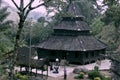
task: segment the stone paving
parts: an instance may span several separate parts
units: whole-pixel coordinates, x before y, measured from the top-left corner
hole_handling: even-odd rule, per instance
[[[89,70],[92,70],[96,64],[97,63],[91,63],[93,64],[82,65],[68,66],[66,67],[67,73],[68,74],[72,73],[75,67],[76,68],[85,68]],[[102,60],[101,63],[101,65],[99,65],[99,70],[109,70],[111,65],[111,64],[110,60],[104,59],[106,60]],[[61,66],[59,68],[59,73],[56,74],[51,71],[48,69],[48,76],[55,77],[56,78],[64,75],[64,68],[65,67]],[[37,72],[39,74],[41,74],[41,72],[39,69]],[[20,70],[17,66],[15,69],[19,71]],[[32,72],[36,72],[36,70],[34,69],[33,68]],[[43,74],[47,74],[47,71],[44,71]],[[23,68],[23,70],[24,70],[24,69]]]

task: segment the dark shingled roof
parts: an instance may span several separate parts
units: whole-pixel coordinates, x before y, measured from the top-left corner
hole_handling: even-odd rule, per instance
[[[77,17],[84,18],[83,14],[82,16],[79,10],[78,1],[72,1],[72,2],[69,6],[68,10],[66,11],[75,17]]]
[[[94,37],[92,36],[87,36],[83,35],[85,36],[51,36],[50,38],[36,46],[36,48],[39,48],[53,50],[59,50],[74,51],[83,51],[94,50],[98,50],[106,48],[106,45],[103,43],[102,43]]]
[[[62,22],[53,28],[54,29],[60,29],[69,30],[82,31],[86,31],[87,29],[87,31],[91,30],[91,29],[86,22],[82,21],[62,21]]]
[[[83,20],[84,16],[82,16],[79,10],[79,8],[77,4],[79,2],[73,1],[72,2],[69,6],[67,11],[66,9],[66,14],[67,12],[69,16],[63,16],[61,21],[58,25],[53,27],[53,29],[60,29],[69,30],[82,31],[87,31],[91,30],[87,23],[84,21]]]
[[[46,64],[47,64],[47,59],[40,60],[36,60],[31,58],[32,56],[30,58],[30,52],[29,54],[30,48],[26,47],[20,47],[18,50],[17,58],[16,63],[18,65],[24,67],[29,67],[29,64],[31,68],[35,68],[40,69]],[[33,47],[31,50],[31,56],[35,51],[35,50]]]
[[[37,48],[45,49],[54,50],[58,50],[73,51],[82,51],[97,50],[105,49],[107,46],[103,43],[94,37],[89,33],[90,29],[90,28],[87,23],[83,20],[82,21],[81,13],[80,13],[76,4],[78,2],[73,1],[72,2],[68,8],[68,13],[70,13],[74,16],[68,17],[63,17],[63,20],[58,25],[53,28],[54,30],[54,34],[55,34],[57,35],[52,35],[51,37],[44,41],[39,44],[40,45],[34,46]],[[76,33],[81,32],[80,34],[73,36],[71,34],[78,34]],[[72,33],[69,35],[65,35],[69,33],[70,33]],[[61,34],[62,33],[64,34]],[[84,34],[81,34],[82,33]]]

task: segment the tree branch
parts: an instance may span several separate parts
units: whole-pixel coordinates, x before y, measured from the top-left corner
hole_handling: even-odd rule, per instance
[[[31,10],[30,9],[28,10],[27,11],[24,16],[24,19],[26,19],[28,15]]]
[[[11,0],[18,10],[20,10],[20,9],[14,0]]]
[[[35,0],[31,0],[25,7],[24,10],[31,5],[34,1]]]
[[[32,10],[37,8],[41,6],[46,4],[47,3],[51,1],[52,0],[47,0],[47,1],[34,7],[29,8]]]
[[[51,1],[52,0],[47,0],[47,1],[38,5],[34,7],[31,7],[31,6],[34,1],[35,0],[31,0],[29,4],[28,2],[28,4],[24,9],[24,10],[28,7],[29,8],[26,12],[24,16],[25,20],[30,11],[39,7],[46,4],[47,3]]]

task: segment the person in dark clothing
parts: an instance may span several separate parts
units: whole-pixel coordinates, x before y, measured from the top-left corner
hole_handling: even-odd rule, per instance
[[[68,79],[67,78],[67,72],[65,68],[64,69],[64,80]]]
[[[50,71],[54,70],[53,69],[53,66],[51,62],[50,64]]]

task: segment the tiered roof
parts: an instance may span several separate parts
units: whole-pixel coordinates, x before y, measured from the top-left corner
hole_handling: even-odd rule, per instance
[[[74,1],[72,1],[72,2],[69,6],[68,11],[66,13],[71,15],[67,16],[63,16],[62,18],[63,18],[61,22],[62,23],[60,23],[56,26],[53,27],[54,31],[54,34],[56,35],[53,35],[49,38],[38,45],[36,47],[38,48],[52,50],[57,50],[74,51],[81,51],[98,50],[105,49],[106,47],[106,45],[94,37],[90,34],[90,30],[91,30],[89,26],[83,19],[84,18],[79,11],[77,5],[78,2]],[[70,33],[71,31],[71,35]],[[58,34],[59,32],[59,36]],[[74,33],[74,37],[73,35]]]

